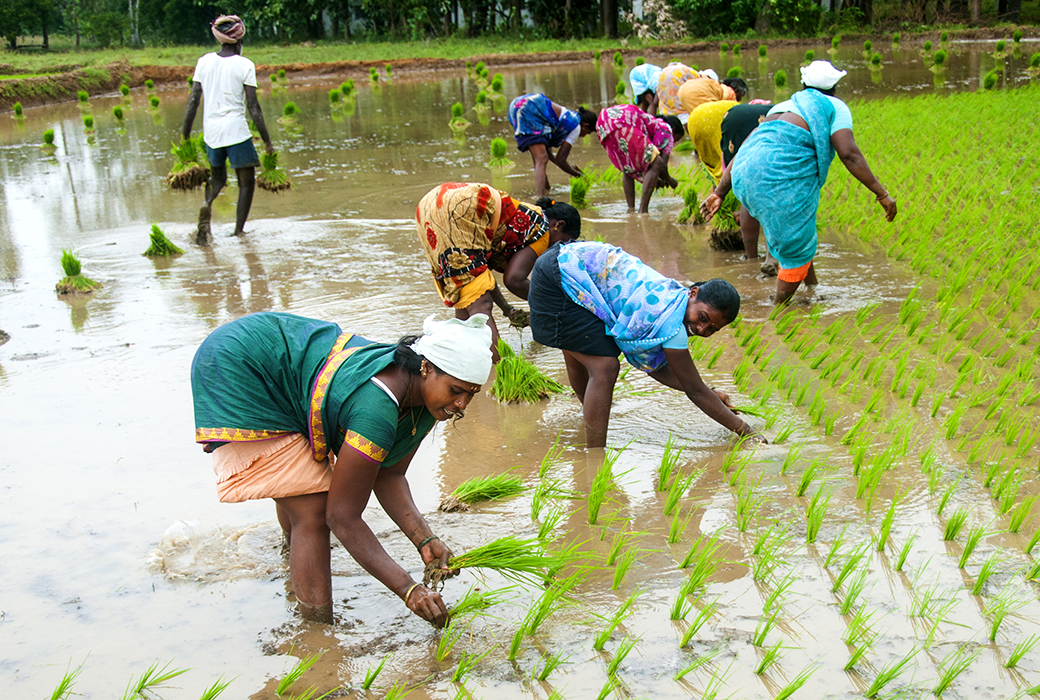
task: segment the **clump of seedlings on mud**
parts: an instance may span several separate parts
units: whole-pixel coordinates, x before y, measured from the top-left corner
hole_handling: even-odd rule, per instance
[[[157,224],[152,224],[150,234],[150,246],[142,255],[149,257],[167,257],[175,255],[180,255],[185,252],[170,241]]]
[[[545,375],[531,362],[515,352],[509,344],[500,338],[498,346],[500,361],[496,366],[496,377],[489,393],[498,400],[505,403],[533,403],[547,398],[553,394],[563,392],[564,388],[560,383]]]
[[[56,285],[56,291],[60,294],[90,293],[101,287],[101,283],[88,278],[82,274],[82,267],[79,258],[69,249],[62,249],[61,266],[65,275]]]
[[[54,129],[47,129],[42,133],[43,141],[41,145],[41,149],[47,152],[53,153],[57,146],[55,143],[55,133]]]
[[[188,191],[204,186],[210,177],[210,169],[206,160],[205,149],[202,133],[184,140],[179,144],[174,144],[170,152],[177,158],[166,178],[168,184],[172,189]]]
[[[464,115],[465,109],[461,102],[455,102],[451,108],[451,118],[449,122],[449,126],[453,132],[458,133],[464,132],[470,125],[469,121],[465,119]]]
[[[267,191],[274,192],[281,192],[291,188],[291,182],[287,173],[279,166],[277,153],[264,153],[260,155],[261,167],[261,171],[257,174],[256,181],[257,186]]]
[[[440,510],[450,512],[467,509],[469,504],[481,501],[501,499],[520,494],[527,490],[521,477],[508,474],[476,477],[460,483],[446,499],[439,505]]]

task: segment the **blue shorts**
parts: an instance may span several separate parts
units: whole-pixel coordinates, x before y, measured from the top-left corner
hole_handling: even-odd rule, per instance
[[[221,168],[225,167],[225,163],[229,161],[232,168],[237,169],[251,167],[256,167],[260,165],[259,158],[251,139],[248,139],[240,143],[229,146],[213,149],[207,143],[206,147],[207,157],[212,167]]]

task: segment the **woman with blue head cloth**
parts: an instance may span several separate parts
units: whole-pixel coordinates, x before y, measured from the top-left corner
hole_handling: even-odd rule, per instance
[[[595,131],[595,113],[571,110],[552,102],[545,94],[536,93],[518,96],[509,105],[508,116],[520,152],[530,151],[534,166],[537,197],[547,196],[549,189],[546,167],[550,161],[564,172],[573,177],[584,177],[583,172],[568,163],[568,156],[573,145],[580,138]]]
[[[750,216],[741,216],[740,224],[748,259],[756,259],[759,222],[764,230],[770,253],[778,260],[779,270],[774,304],[782,304],[792,296],[802,281],[811,286],[817,284],[813,261],[817,244],[816,218],[820,195],[835,153],[850,173],[874,194],[890,222],[898,212],[895,200],[872,172],[854,139],[851,113],[845,103],[834,96],[835,86],[845,74],[826,61],[814,61],[800,70],[804,89],[772,108],[763,121],[743,143],[719,183],[702,205],[702,212],[707,220],[717,212],[723,199],[731,188]]]
[[[645,63],[633,68],[629,74],[629,83],[637,106],[648,114],[656,116],[657,112],[657,89],[659,78],[662,72],[662,68],[652,64]]]
[[[617,357],[623,353],[627,361],[664,385],[684,392],[706,415],[739,435],[763,438],[732,411],[725,394],[711,389],[701,380],[688,349],[689,336],[708,337],[733,321],[739,312],[740,298],[733,286],[721,279],[695,283],[689,288],[660,274],[620,248],[597,242],[578,242],[552,246],[535,264],[530,283],[529,298],[533,336],[536,342],[563,350],[569,380],[583,407],[587,447],[605,446],[614,386],[621,366]]]
[[[432,531],[413,501],[405,475],[421,441],[438,421],[461,418],[466,407],[488,378],[492,364],[487,316],[477,314],[465,321],[426,319],[421,336],[406,336],[395,344],[380,344],[341,330],[337,324],[282,313],[257,313],[235,320],[213,331],[201,344],[192,362],[191,379],[197,439],[212,456],[219,500],[226,502],[271,498],[289,544],[290,577],[300,613],[308,619],[329,622],[333,620],[330,545],[330,531],[361,566],[402,599],[410,611],[440,627],[447,621],[447,609],[440,595],[416,582],[384,549],[362,516],[372,494],[414,545],[428,570],[438,569],[447,577],[451,552]]]

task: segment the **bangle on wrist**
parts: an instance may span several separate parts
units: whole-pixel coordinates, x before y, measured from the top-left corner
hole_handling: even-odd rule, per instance
[[[413,583],[408,589],[403,599],[407,607],[409,598],[414,589],[423,584],[419,583]]]
[[[439,537],[435,535],[432,535],[422,540],[416,547],[418,551],[421,553],[422,548],[431,541],[435,540],[439,540]]]
[[[885,190],[882,194],[876,196],[876,201],[881,201],[886,198],[889,197],[889,191]]]

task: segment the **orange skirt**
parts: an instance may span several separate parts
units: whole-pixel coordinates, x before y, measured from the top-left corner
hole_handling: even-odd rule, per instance
[[[331,485],[332,467],[328,459],[318,462],[314,460],[308,439],[300,433],[293,433],[276,439],[253,442],[233,442],[224,444],[213,452],[214,468],[218,478],[217,489],[219,500],[228,503],[267,498],[280,498],[328,491]]]
[[[789,283],[797,283],[803,281],[807,276],[810,267],[813,261],[792,269],[786,269],[780,268],[778,274],[778,280]]]

